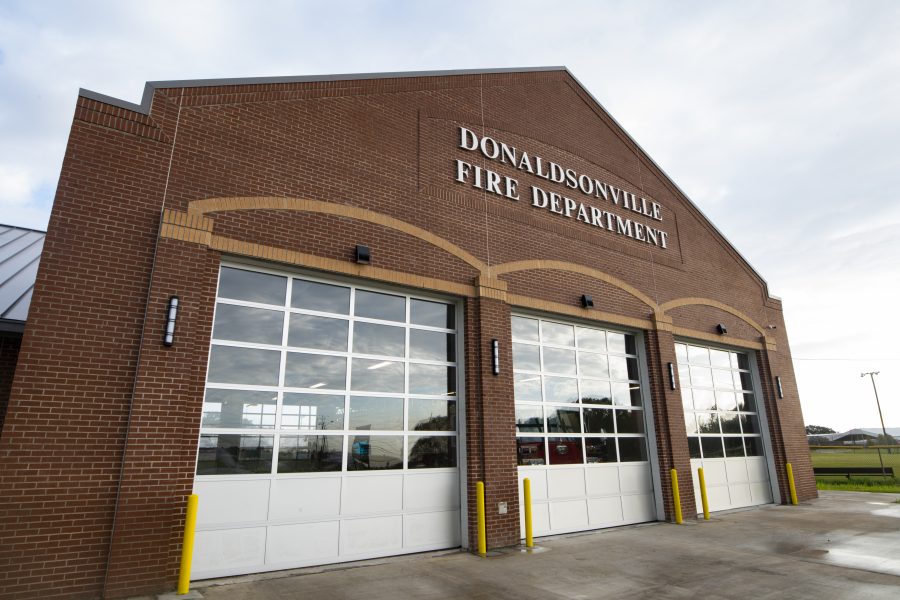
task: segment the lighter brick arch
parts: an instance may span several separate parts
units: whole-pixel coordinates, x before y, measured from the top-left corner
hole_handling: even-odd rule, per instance
[[[672,300],[663,304],[659,308],[664,313],[670,310],[684,306],[699,305],[714,307],[734,315],[748,324],[758,331],[762,337],[767,338],[765,330],[753,319],[744,313],[736,309],[721,302],[706,298],[690,297]]]
[[[505,274],[530,270],[553,270],[577,273],[605,282],[629,294],[644,303],[653,311],[654,315],[661,315],[662,313],[656,303],[648,296],[636,288],[600,270],[580,264],[551,260],[533,259],[506,263],[490,267],[490,274],[495,277]]]
[[[450,253],[471,266],[483,275],[487,270],[487,265],[475,256],[449,241],[426,230],[396,218],[359,207],[301,198],[263,197],[224,197],[195,200],[188,203],[188,215],[204,216],[209,213],[249,210],[283,210],[314,213],[345,217],[380,225],[412,236]]]

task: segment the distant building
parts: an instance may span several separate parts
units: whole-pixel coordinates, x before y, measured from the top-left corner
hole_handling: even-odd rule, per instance
[[[809,435],[808,438],[810,445],[864,445],[875,443],[883,433],[882,428],[855,428],[844,432],[831,434],[821,434]],[[900,428],[886,428],[887,434],[896,440],[900,438]]]

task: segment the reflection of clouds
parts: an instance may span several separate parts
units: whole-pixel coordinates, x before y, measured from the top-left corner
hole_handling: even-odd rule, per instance
[[[544,348],[544,370],[551,372],[570,374],[574,375],[576,372],[575,355],[575,350],[567,350],[552,348]]]
[[[218,383],[229,383],[253,385],[277,385],[280,365],[280,353],[275,351],[213,345],[211,351],[208,381]]]
[[[361,322],[356,322],[354,326],[353,341],[353,352],[357,353],[403,357],[405,352],[405,328]]]
[[[451,362],[455,360],[454,341],[454,335],[445,333],[422,330],[410,329],[410,358],[417,359],[443,361]]]
[[[355,307],[354,314],[360,317],[402,322],[406,321],[406,310],[405,306],[406,298],[392,295],[362,290],[357,290],[355,296]]]
[[[545,400],[549,402],[578,402],[578,395],[577,385],[575,379],[552,377],[545,377],[545,390],[546,396]]]
[[[348,333],[349,321],[309,315],[291,314],[290,319],[288,344],[292,346],[327,350],[346,351],[348,344]]]
[[[543,321],[541,324],[542,334],[542,341],[546,343],[562,345],[574,346],[574,330],[573,326]]]
[[[219,297],[262,303],[283,305],[285,301],[287,280],[285,277],[228,267],[222,267],[219,288]]]
[[[606,352],[606,335],[605,331],[590,328],[576,327],[576,332],[579,349],[592,350],[602,352]]]
[[[403,430],[403,398],[370,397],[362,396],[350,396],[350,408],[349,429],[387,430]]]
[[[414,324],[452,329],[455,328],[455,323],[453,306],[447,304],[429,301],[415,299],[411,299],[410,304],[410,322]]]
[[[578,358],[580,370],[580,374],[592,377],[605,378],[609,377],[609,366],[607,356],[603,354],[599,354],[580,351]]]
[[[445,395],[455,391],[455,368],[451,367],[436,365],[410,364],[409,390],[411,394]]]
[[[283,320],[283,312],[218,303],[217,307],[213,335],[215,339],[231,340],[247,342],[280,345],[282,340]]]
[[[346,358],[341,357],[300,353],[288,353],[285,368],[285,385],[289,387],[309,387],[324,382],[326,386],[319,386],[331,389],[344,389],[346,385]]]
[[[400,362],[379,361],[367,359],[354,359],[352,360],[351,383],[351,389],[358,391],[391,392],[403,393],[404,389],[404,364]],[[388,362],[388,364],[376,369],[371,368],[382,362]]]
[[[342,314],[349,314],[350,288],[310,281],[294,279],[292,286],[292,294],[291,303],[292,307],[297,308]]]

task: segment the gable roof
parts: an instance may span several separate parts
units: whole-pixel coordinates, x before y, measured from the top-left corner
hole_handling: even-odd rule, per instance
[[[612,122],[643,156],[677,192],[690,208],[697,212],[700,217],[714,232],[724,244],[762,285],[766,296],[776,300],[781,300],[769,292],[768,283],[753,266],[703,212],[673,180],[566,66],[543,66],[537,67],[443,70],[297,76],[288,76],[152,81],[146,82],[140,104],[132,103],[82,88],[78,91],[80,96],[149,116],[155,89],[171,89],[247,85],[259,85],[404,78],[441,77],[464,75],[545,72],[565,72]]]
[[[46,235],[45,232],[14,226],[0,225],[0,331],[23,331],[36,279],[40,257]]]

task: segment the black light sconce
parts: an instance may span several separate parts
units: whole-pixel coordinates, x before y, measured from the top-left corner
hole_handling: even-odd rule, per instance
[[[669,381],[671,390],[676,390],[676,386],[675,371],[673,363],[669,362],[668,364],[667,362]]]
[[[727,334],[727,329],[725,325],[720,323],[716,325],[716,330],[718,334],[723,335]]]
[[[783,399],[784,397],[783,389],[782,384],[781,378],[780,376],[776,376],[775,378],[778,396],[779,399]]]
[[[581,303],[582,307],[586,309],[590,309],[594,308],[594,302],[591,295],[581,295]]]
[[[165,346],[168,347],[172,346],[174,342],[174,336],[179,304],[179,298],[176,296],[171,296],[168,303],[167,316],[164,339],[163,341]]]
[[[493,339],[491,343],[492,345],[492,366],[493,374],[496,376],[500,374],[499,343],[497,339]]]
[[[364,245],[357,245],[355,253],[356,257],[356,262],[360,264],[371,264],[371,251],[369,247]]]

